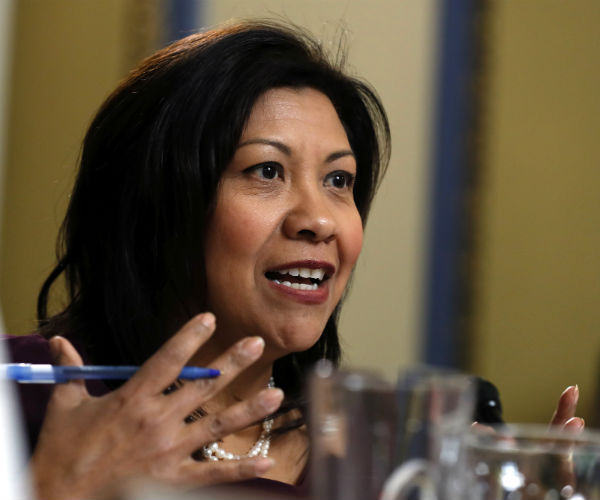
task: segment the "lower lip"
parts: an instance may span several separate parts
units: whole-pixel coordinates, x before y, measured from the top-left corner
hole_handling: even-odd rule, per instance
[[[328,299],[329,293],[329,280],[324,282],[315,290],[307,290],[295,289],[275,282],[271,280],[268,280],[271,287],[278,291],[283,293],[291,299],[304,304],[322,304]]]

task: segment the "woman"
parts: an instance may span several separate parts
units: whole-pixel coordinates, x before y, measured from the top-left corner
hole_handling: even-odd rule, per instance
[[[50,342],[29,338],[12,347],[17,361],[31,361],[32,349],[49,350],[59,364],[82,364],[74,343],[89,364],[144,364],[138,375],[112,392],[100,384],[90,388],[98,397],[90,397],[81,382],[55,388],[38,440],[35,422],[30,431],[36,446],[32,461],[41,496],[81,497],[100,490],[120,478],[142,474],[173,482],[212,483],[261,476],[290,484],[301,482],[308,452],[300,393],[303,374],[320,357],[338,363],[340,352],[336,325],[340,303],[361,247],[363,228],[373,196],[389,156],[389,131],[384,109],[370,87],[342,73],[341,62],[330,63],[315,42],[298,32],[270,23],[245,23],[185,38],[144,61],[106,101],[92,123],[84,141],[79,172],[63,227],[59,262],[42,287],[38,307],[42,335]],[[187,382],[165,392],[185,364],[218,367],[223,374],[215,381]],[[70,295],[66,307],[48,313],[51,286],[63,275]],[[276,411],[283,399],[282,409],[272,421],[261,422]],[[245,456],[257,443],[260,456]]]
[[[107,100],[90,126],[84,142],[79,172],[63,227],[58,263],[42,287],[38,304],[41,335],[11,341],[15,361],[38,361],[52,357],[57,364],[78,364],[96,364],[141,364],[141,370],[119,388],[74,382],[56,387],[47,408],[29,408],[29,415],[44,415],[42,428],[31,416],[32,464],[40,497],[80,498],[112,493],[121,480],[141,475],[175,483],[206,484],[262,477],[291,485],[302,483],[308,453],[301,385],[304,373],[319,358],[339,362],[340,352],[336,325],[341,301],[359,253],[370,204],[389,157],[389,127],[381,102],[367,85],[342,73],[342,61],[330,63],[315,42],[301,33],[274,24],[253,22],[240,24],[183,39],[144,61]],[[215,367],[223,372],[216,380],[173,383],[185,364]],[[63,275],[69,292],[66,306],[49,313],[50,287]],[[562,400],[560,420],[574,411],[572,396]],[[25,393],[26,405],[35,398]]]

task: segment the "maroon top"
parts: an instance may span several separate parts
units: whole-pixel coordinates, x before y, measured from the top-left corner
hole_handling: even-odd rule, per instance
[[[28,439],[29,450],[32,451],[37,441],[46,410],[47,405],[53,388],[53,384],[23,384],[15,383],[20,400],[26,435]],[[49,350],[48,340],[38,334],[22,336],[10,336],[0,339],[6,343],[6,352],[13,363],[53,364],[53,360]],[[96,380],[86,381],[87,388],[91,395],[98,396],[105,394],[110,390],[102,381]]]
[[[25,430],[28,440],[30,453],[33,450],[37,441],[53,386],[52,384],[21,384],[15,383],[20,400]],[[19,363],[53,364],[47,339],[38,334],[21,336],[10,336],[0,339],[7,347],[6,351],[12,362]],[[299,499],[308,498],[308,481],[306,481],[306,474],[302,473],[298,486],[294,486],[286,483],[261,478],[245,481],[241,484],[245,489],[259,493],[265,492],[264,498],[280,498]],[[100,396],[109,392],[109,388],[100,380],[88,380],[85,385],[92,396]],[[82,355],[84,362],[86,357]]]

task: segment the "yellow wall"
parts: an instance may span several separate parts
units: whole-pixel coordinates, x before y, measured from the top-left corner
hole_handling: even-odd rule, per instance
[[[491,25],[486,37],[489,51],[486,64],[489,69],[483,139],[485,150],[478,237],[479,247],[475,333],[474,370],[492,379],[500,386],[509,420],[547,421],[562,389],[568,385],[579,384],[581,390],[580,413],[590,422],[599,423],[592,407],[600,398],[597,392],[600,379],[600,61],[600,3],[595,0],[570,2],[550,0],[542,2],[490,2]]]
[[[6,332],[25,333],[35,328],[35,301],[40,285],[54,263],[55,238],[67,204],[81,142],[86,128],[97,108],[123,75],[135,54],[132,49],[139,51],[144,38],[138,35],[132,22],[144,20],[131,5],[134,0],[20,0],[15,3],[14,50],[4,172],[5,182],[2,200],[3,214],[0,255],[0,301],[4,315]],[[135,0],[143,6],[145,0]]]
[[[4,186],[5,152],[7,143],[6,136],[8,128],[8,110],[10,82],[10,73],[13,49],[13,24],[15,7],[13,0],[7,0],[0,3],[0,223],[2,220],[3,204],[1,203]],[[0,306],[0,333],[2,333],[4,323],[2,309]],[[0,260],[1,258],[1,248],[2,236],[0,232]]]

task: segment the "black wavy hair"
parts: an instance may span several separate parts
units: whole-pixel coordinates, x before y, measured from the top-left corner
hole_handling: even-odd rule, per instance
[[[275,87],[314,88],[329,97],[344,127],[358,166],[353,196],[364,223],[378,184],[389,159],[390,143],[388,120],[379,99],[368,85],[343,73],[343,60],[330,61],[318,42],[297,28],[268,21],[249,21],[186,37],[172,44],[142,62],[107,99],[91,123],[83,143],[79,170],[57,246],[57,264],[45,281],[38,297],[38,318],[42,335],[51,336],[60,333],[79,342],[91,362],[105,364],[141,364],[174,332],[170,330],[175,308],[189,317],[203,310],[205,303],[203,240],[221,174],[232,158],[254,103],[266,91]],[[277,361],[273,370],[276,382],[291,398],[299,396],[303,372],[318,359],[326,358],[337,364],[341,355],[337,332],[338,304],[317,343],[305,352],[291,354]],[[51,287],[62,274],[69,294],[66,306],[54,314],[48,314]]]

